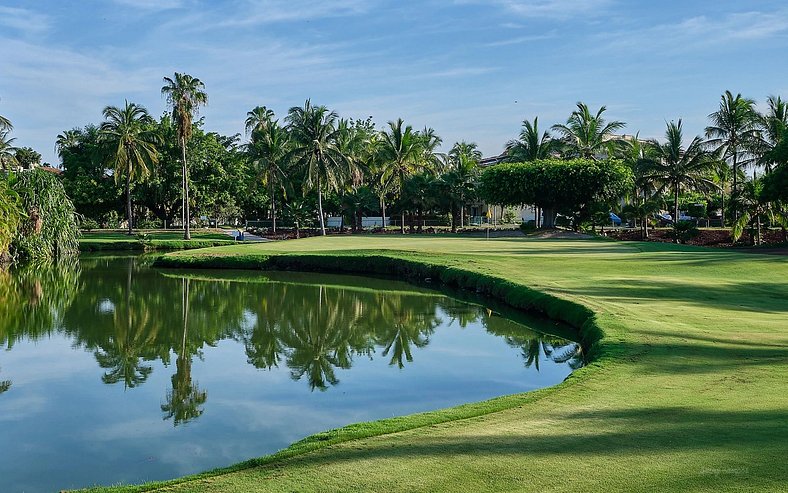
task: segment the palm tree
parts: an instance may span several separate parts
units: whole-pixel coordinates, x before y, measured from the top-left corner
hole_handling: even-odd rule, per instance
[[[190,230],[189,195],[189,188],[187,158],[187,145],[191,137],[193,128],[193,119],[200,107],[207,104],[208,98],[207,94],[204,90],[204,83],[188,74],[175,72],[173,78],[164,77],[165,84],[160,91],[166,96],[172,111],[172,117],[177,127],[178,142],[182,153],[182,175],[183,207],[184,239],[191,239]]]
[[[413,131],[412,126],[408,125],[403,129],[404,121],[400,118],[395,122],[388,122],[389,130],[382,132],[381,152],[386,163],[387,173],[390,177],[396,179],[401,194],[406,179],[420,168],[420,160],[422,156],[421,141],[417,133]],[[405,216],[404,209],[401,213],[401,233],[405,234]],[[389,177],[384,177],[382,181],[387,181]]]
[[[287,178],[286,170],[288,154],[290,150],[290,137],[286,129],[280,126],[277,121],[267,123],[265,127],[254,130],[254,137],[247,148],[257,168],[263,185],[267,188],[271,202],[272,230],[276,234],[276,221],[277,217],[276,200],[277,192],[286,188]]]
[[[0,116],[0,131],[11,131],[13,128],[11,121],[7,118],[1,115]]]
[[[273,111],[264,106],[257,106],[247,113],[247,117],[245,121],[245,133],[254,135],[254,132],[264,130],[273,120],[275,115]]]
[[[421,131],[416,133],[420,142],[421,155],[420,160],[421,168],[427,170],[434,172],[441,172],[445,166],[446,162],[446,155],[437,151],[442,143],[442,138],[437,135],[434,129],[426,127]]]
[[[509,140],[506,145],[505,150],[508,157],[507,160],[511,162],[522,162],[531,161],[539,159],[546,159],[559,150],[561,146],[561,142],[551,138],[550,134],[546,131],[540,135],[538,124],[538,117],[535,117],[533,123],[527,120],[523,120],[523,126],[518,139]]]
[[[748,151],[752,148],[758,136],[757,119],[757,114],[754,107],[755,103],[753,99],[743,98],[740,93],[734,97],[730,91],[726,91],[721,98],[719,110],[709,115],[712,124],[705,129],[705,133],[708,140],[706,144],[726,160],[730,160],[733,172],[732,194],[736,194],[738,190],[739,165],[747,165],[752,160],[747,158]],[[734,210],[734,217],[738,219],[738,212]]]
[[[56,137],[55,148],[56,152],[62,161],[67,150],[72,149],[78,146],[81,134],[80,130],[75,128],[76,129],[67,130],[63,132]]]
[[[323,106],[314,106],[308,98],[303,107],[292,107],[289,111],[286,119],[293,143],[289,157],[294,166],[305,170],[304,190],[316,189],[318,194],[318,210],[321,234],[326,235],[322,201],[323,192],[337,190],[348,173],[350,165],[347,159],[340,151],[337,145],[339,131],[336,124],[339,115]]]
[[[125,189],[127,204],[128,234],[132,235],[132,212],[130,190],[132,181],[137,177],[143,178],[149,174],[148,166],[158,162],[156,146],[158,140],[156,134],[149,126],[153,121],[146,109],[142,106],[126,101],[124,108],[108,106],[102,111],[106,121],[100,126],[100,135],[108,153],[108,158],[115,171],[116,183],[121,177],[125,177]]]
[[[455,216],[454,209],[459,208],[459,226],[464,228],[464,206],[473,194],[478,173],[478,162],[483,158],[475,143],[462,142],[455,143],[448,155],[451,169],[441,177],[447,187],[452,203],[452,230],[456,232],[457,222]]]
[[[757,164],[765,167],[767,173],[771,172],[772,168],[778,163],[773,154],[780,142],[788,133],[788,104],[778,96],[771,96],[767,99],[768,109],[767,114],[759,115],[758,119],[760,128],[759,137],[756,141],[753,151],[757,157]]]
[[[15,155],[17,148],[12,145],[16,139],[9,137],[9,131],[3,129],[0,133],[0,169],[9,170],[12,166],[16,166],[17,162]]]
[[[642,178],[655,184],[658,188],[656,194],[659,195],[672,188],[673,194],[674,225],[678,221],[679,213],[679,195],[681,190],[685,189],[707,192],[717,188],[711,176],[718,162],[714,159],[714,155],[707,151],[701,138],[696,136],[686,149],[682,144],[683,136],[682,121],[680,118],[677,123],[671,122],[667,123],[666,138],[666,143],[660,144],[655,141],[649,143],[649,155],[638,164],[638,173]]]
[[[748,226],[753,225],[755,230],[751,240],[754,246],[762,244],[762,220],[767,219],[770,223],[788,227],[788,213],[779,207],[775,206],[764,193],[763,181],[756,178],[745,182],[740,191],[733,197],[742,213],[733,225],[732,234],[734,241],[738,241],[744,231]]]
[[[606,122],[602,115],[606,110],[605,106],[600,107],[596,114],[592,114],[586,104],[580,102],[576,104],[578,109],[572,112],[565,125],[561,124],[554,125],[552,129],[562,134],[568,152],[571,156],[595,160],[602,153],[610,154],[621,143],[621,139],[616,137],[616,133],[625,127],[625,123],[620,121]]]

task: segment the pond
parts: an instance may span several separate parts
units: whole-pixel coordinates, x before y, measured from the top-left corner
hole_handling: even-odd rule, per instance
[[[554,385],[582,363],[579,345],[558,336],[540,333],[566,334],[564,326],[511,313],[485,300],[462,301],[454,294],[384,279],[285,272],[209,271],[162,271],[148,267],[143,257],[90,256],[55,268],[28,267],[0,272],[0,464],[0,492],[40,492],[102,484],[134,483],[171,478],[222,466],[274,452],[312,433],[356,422],[436,409]]]

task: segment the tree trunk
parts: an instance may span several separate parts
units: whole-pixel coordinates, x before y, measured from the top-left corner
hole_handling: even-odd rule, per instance
[[[322,203],[322,192],[320,186],[320,181],[319,176],[317,180],[318,198],[319,218],[320,222],[321,234],[322,236],[326,236],[326,232],[323,212]]]
[[[401,234],[405,234],[405,211],[401,212]]]
[[[271,201],[272,221],[272,230],[273,234],[276,234],[276,207],[275,200],[273,192],[272,191],[271,197]]]
[[[757,224],[756,236],[757,240],[756,241],[756,246],[759,246],[762,242],[762,227],[761,218],[760,214],[756,213],[756,226]]]
[[[550,229],[555,227],[555,222],[556,212],[552,207],[546,208],[542,208],[543,219],[542,226],[543,228]]]
[[[386,223],[386,211],[385,196],[381,194],[381,202],[382,222],[382,227],[385,231]]]
[[[460,228],[464,228],[464,205],[463,203],[460,207],[460,213],[459,224]],[[456,233],[456,229],[455,227],[455,231]]]
[[[183,203],[184,225],[184,240],[191,240],[190,227],[189,195],[188,171],[186,157],[186,143],[184,138],[181,143],[182,145],[182,163],[183,185]]]
[[[131,170],[127,169],[125,185],[126,190],[127,206],[128,235],[133,235],[132,226],[132,210],[130,192],[130,178]]]
[[[673,220],[674,226],[678,223],[679,219],[679,188],[678,184],[675,184],[674,197],[674,210],[675,216],[674,214]]]
[[[733,174],[732,195],[733,198],[736,195],[738,183],[738,175],[737,170],[738,166],[737,159],[737,153],[734,147],[733,162]],[[734,205],[734,224],[738,219],[738,210]]]

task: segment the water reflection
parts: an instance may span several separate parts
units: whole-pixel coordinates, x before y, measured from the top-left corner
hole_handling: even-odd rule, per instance
[[[521,352],[525,367],[540,369],[540,357],[575,368],[582,364],[580,345],[557,337],[542,335],[475,305],[465,303],[431,292],[392,291],[388,281],[356,281],[356,287],[279,281],[276,275],[246,274],[227,281],[227,273],[183,272],[163,274],[146,267],[138,257],[117,258],[89,257],[73,264],[63,264],[46,269],[29,267],[0,273],[0,342],[9,349],[23,339],[35,340],[56,332],[69,335],[75,347],[91,352],[102,372],[99,379],[106,385],[122,385],[127,392],[145,384],[152,374],[157,360],[166,368],[176,366],[160,408],[164,418],[176,426],[193,420],[203,413],[209,394],[192,375],[193,360],[204,358],[203,350],[229,338],[243,344],[248,364],[265,371],[285,366],[294,381],[302,381],[312,390],[324,391],[341,383],[337,371],[352,368],[355,358],[374,358],[378,353],[394,368],[402,369],[417,360],[417,350],[428,346],[437,327],[448,324],[464,328],[476,322]],[[12,388],[9,379],[0,381],[0,394]],[[289,274],[282,279],[298,278]]]

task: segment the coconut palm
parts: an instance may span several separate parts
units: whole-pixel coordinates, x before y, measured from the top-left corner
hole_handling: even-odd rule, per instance
[[[644,180],[654,183],[657,188],[657,196],[668,190],[673,190],[673,200],[674,221],[678,221],[679,213],[679,195],[682,190],[693,190],[703,192],[708,192],[717,188],[712,178],[713,173],[718,164],[713,154],[707,151],[701,138],[696,136],[686,148],[682,146],[683,136],[682,120],[678,119],[678,123],[672,122],[667,123],[666,141],[663,145],[655,141],[649,143],[649,153],[638,165],[638,175]]]
[[[55,150],[62,161],[67,150],[75,148],[79,145],[79,141],[81,134],[80,130],[75,128],[76,129],[67,130],[56,136]]]
[[[446,155],[437,151],[442,143],[442,138],[437,135],[434,129],[426,127],[421,131],[416,133],[420,142],[420,146],[421,153],[420,160],[422,169],[428,170],[437,173],[444,170],[446,163]]]
[[[455,144],[448,154],[450,170],[443,174],[441,178],[446,185],[452,204],[452,230],[456,231],[458,221],[455,216],[459,215],[459,227],[464,227],[464,208],[467,201],[471,199],[474,193],[476,180],[478,176],[478,162],[483,158],[475,143],[469,143],[462,141]]]
[[[554,125],[552,129],[562,135],[565,142],[566,151],[570,156],[596,160],[599,155],[605,154],[610,155],[621,143],[621,139],[616,137],[616,133],[625,127],[625,123],[620,121],[607,122],[601,115],[607,110],[605,106],[600,107],[596,114],[592,114],[585,103],[577,102],[577,110],[573,111],[565,124]]]
[[[276,196],[280,190],[285,190],[287,186],[287,160],[290,149],[290,137],[286,129],[280,126],[277,121],[267,123],[264,127],[254,130],[254,138],[246,148],[257,169],[262,183],[267,188],[271,202],[272,232],[276,234],[276,221],[277,217]]]
[[[710,114],[711,125],[706,128],[707,145],[726,160],[730,161],[733,173],[732,193],[737,194],[739,179],[739,166],[745,166],[753,161],[749,152],[753,147],[759,135],[758,128],[758,118],[753,99],[743,98],[740,93],[734,97],[730,91],[726,91],[722,96],[718,111]],[[734,211],[735,217],[738,217],[738,212]]]
[[[0,116],[0,131],[11,131],[13,128],[11,121],[7,118],[1,115]]]
[[[384,182],[392,177],[396,182],[401,194],[407,178],[421,168],[421,159],[423,155],[421,147],[422,141],[409,124],[403,128],[404,122],[401,118],[394,122],[388,122],[389,130],[381,133],[382,141],[381,148],[382,158],[386,164],[387,177],[383,177]],[[401,213],[401,234],[405,233],[404,209]]]
[[[783,227],[788,226],[788,213],[770,201],[764,191],[763,181],[755,178],[744,183],[740,190],[734,197],[741,214],[733,224],[732,233],[734,241],[738,241],[746,228],[752,226],[754,230],[752,237],[752,242],[755,246],[762,244],[762,223],[764,219],[773,224],[777,224]]]
[[[254,131],[262,131],[272,122],[275,116],[274,112],[265,106],[257,106],[247,113],[247,117],[245,121],[245,133],[254,135]]]
[[[0,133],[0,169],[7,170],[17,165],[16,154],[17,149],[13,144],[16,139],[9,136],[9,130],[2,130]]]
[[[540,135],[538,124],[538,117],[535,117],[533,123],[527,120],[523,120],[523,126],[518,139],[514,139],[507,142],[505,150],[507,155],[507,161],[514,162],[522,162],[531,161],[539,159],[546,159],[559,150],[561,146],[561,142],[552,138],[546,130]]]
[[[192,134],[193,126],[193,119],[200,107],[207,104],[208,98],[204,84],[201,80],[188,74],[175,72],[173,78],[164,77],[165,84],[160,91],[166,96],[172,111],[172,117],[177,127],[178,143],[181,149],[182,165],[183,214],[184,232],[184,239],[190,239],[189,187],[187,160],[187,146]]]
[[[149,166],[159,162],[156,147],[158,138],[150,125],[153,121],[146,109],[142,106],[126,101],[124,107],[107,106],[103,111],[105,119],[100,128],[100,136],[107,152],[107,158],[115,171],[114,176],[117,181],[125,177],[125,190],[127,203],[128,235],[132,234],[131,182],[138,178],[144,178],[150,173]]]
[[[338,115],[324,106],[313,106],[308,98],[302,107],[292,107],[289,111],[286,119],[292,140],[292,146],[289,157],[294,167],[302,169],[305,173],[304,186],[305,190],[314,189],[318,192],[318,207],[319,221],[322,235],[326,234],[322,202],[323,193],[327,191],[336,191],[349,174],[350,163],[340,151],[337,145],[339,134],[337,126]]]
[[[757,157],[757,164],[765,167],[767,173],[771,172],[772,168],[778,163],[774,155],[775,150],[779,144],[788,134],[788,104],[778,96],[771,96],[767,99],[768,111],[764,114],[758,116],[760,131],[753,150],[754,153]]]

